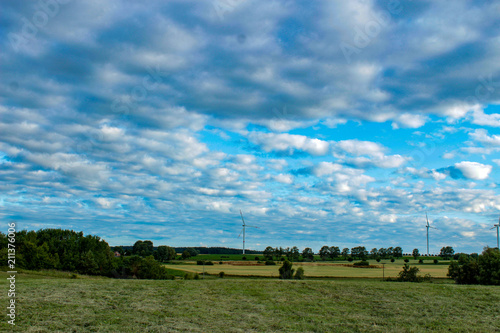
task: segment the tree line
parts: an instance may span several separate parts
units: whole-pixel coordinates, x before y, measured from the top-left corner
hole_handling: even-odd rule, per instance
[[[116,256],[106,241],[97,236],[91,235],[84,236],[83,232],[76,232],[72,230],[52,229],[42,229],[37,231],[31,231],[23,230],[16,232],[16,267],[30,270],[53,269],[89,275],[99,275],[120,278],[168,279],[173,278],[159,262],[173,254],[164,248],[151,253],[152,242],[146,241],[138,245],[131,256]],[[0,232],[0,259],[4,266],[7,262],[7,236]]]
[[[348,258],[355,259],[359,259],[363,260],[371,257],[375,259],[379,258],[383,259],[390,258],[399,258],[403,256],[403,252],[402,248],[398,246],[397,247],[381,248],[379,249],[373,248],[369,253],[365,246],[359,246],[351,248],[344,248],[341,250],[336,246],[328,246],[324,245],[319,251],[318,254],[322,260],[341,258],[348,259]],[[275,247],[267,246],[263,253],[264,257],[268,260],[281,260],[281,257],[291,261],[297,261],[301,259],[307,261],[313,261],[315,253],[311,248],[307,247],[300,251],[296,246],[289,248]]]

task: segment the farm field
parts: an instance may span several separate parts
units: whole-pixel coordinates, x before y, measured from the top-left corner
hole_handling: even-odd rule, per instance
[[[80,276],[76,279],[69,279],[67,273],[18,274],[16,287],[18,292],[16,326],[13,331],[4,318],[0,326],[0,331],[29,332],[269,332],[420,332],[426,331],[481,332],[492,332],[498,330],[500,323],[496,305],[500,303],[500,288],[493,286],[468,286],[451,284],[382,282],[374,279],[328,281],[322,280],[285,281],[276,279],[220,279],[212,277],[205,280],[122,280]],[[7,287],[6,273],[0,273],[0,288],[5,291]],[[1,304],[7,304],[6,292],[1,292],[0,297]]]
[[[375,261],[370,262],[371,265],[377,266],[377,268],[353,268],[351,263],[347,261],[325,262],[298,262],[293,264],[293,268],[304,267],[306,277],[344,277],[381,278],[385,272],[385,277],[396,277],[401,270],[404,264],[404,260],[398,260],[393,263],[388,260],[378,263]],[[227,275],[240,276],[249,276],[278,277],[278,270],[281,264],[267,266],[256,262],[248,261],[223,261],[223,265],[216,262],[212,265],[198,265],[194,262],[186,262],[182,264],[164,265],[167,267],[190,272],[201,273],[204,271],[208,274],[217,274],[222,271]],[[449,262],[443,262],[439,264],[420,264],[415,260],[410,260],[409,265],[419,267],[421,275],[429,274],[435,278],[445,278],[448,271]],[[385,264],[385,269],[382,268],[382,264]]]

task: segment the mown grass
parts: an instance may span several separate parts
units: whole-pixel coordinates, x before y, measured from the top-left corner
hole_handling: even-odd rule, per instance
[[[500,324],[497,307],[500,302],[500,288],[492,286],[466,286],[450,284],[381,282],[376,280],[284,281],[276,279],[229,279],[152,281],[148,280],[125,280],[80,277],[74,280],[64,276],[49,276],[25,274],[18,274],[17,325],[13,331],[26,332],[265,332],[419,332],[427,331],[486,332],[498,331]],[[7,304],[5,272],[0,277],[0,300],[1,304]],[[4,319],[0,325],[1,331],[12,331]]]
[[[294,268],[300,267],[304,268],[306,277],[362,277],[371,278],[396,277],[405,263],[403,260],[398,260],[392,263],[387,259],[378,263],[374,260],[369,263],[378,266],[377,268],[357,268],[351,267],[352,263],[348,262],[325,262],[321,261],[312,263],[298,262],[293,264]],[[204,269],[207,274],[217,274],[223,270],[227,275],[240,276],[250,276],[277,277],[280,264],[270,266],[262,265],[258,265],[254,262],[224,262],[220,264],[214,261],[214,265],[205,265],[205,267],[191,263],[187,263],[171,265],[166,264],[166,267],[198,273],[201,273]],[[420,270],[421,275],[429,274],[435,278],[446,278],[449,262],[445,265],[427,264],[418,264],[418,261],[412,260],[408,263],[412,266],[417,266]],[[383,263],[386,268],[381,268]],[[248,264],[250,266],[242,266]]]

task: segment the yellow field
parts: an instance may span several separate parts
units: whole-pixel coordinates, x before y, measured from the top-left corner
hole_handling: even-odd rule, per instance
[[[352,263],[346,262],[325,263],[319,262],[310,263],[306,262],[302,263],[298,262],[293,264],[293,268],[303,267],[305,272],[305,277],[353,277],[382,278],[383,274],[382,263],[385,263],[385,277],[396,277],[401,270],[404,263],[401,259],[392,264],[390,261],[379,263],[369,262],[377,268],[356,268],[352,267]],[[222,264],[214,263],[214,265],[197,265],[193,263],[166,265],[167,267],[175,269],[198,273],[202,273],[204,268],[206,274],[217,274],[222,271],[227,275],[250,276],[279,277],[278,269],[282,265],[278,264],[274,266],[258,265],[254,262],[231,262],[229,261]],[[420,270],[421,275],[429,274],[433,277],[442,278],[446,277],[448,269],[448,265],[432,265],[434,264],[419,265],[417,261],[410,261],[410,266],[417,266]]]

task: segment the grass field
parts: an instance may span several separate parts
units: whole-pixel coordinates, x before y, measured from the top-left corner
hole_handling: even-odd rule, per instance
[[[370,262],[371,265],[378,266],[377,268],[355,268],[351,267],[352,263],[346,262],[317,262],[311,263],[305,262],[294,263],[294,268],[300,267],[304,268],[306,277],[357,277],[376,278],[389,277],[396,277],[401,270],[404,264],[404,260],[398,260],[393,263],[388,260],[378,263],[375,261]],[[241,261],[227,261],[222,264],[214,261],[214,265],[198,265],[194,262],[187,262],[182,264],[166,265],[166,267],[192,272],[201,273],[204,268],[206,274],[217,274],[223,270],[227,275],[240,276],[250,276],[277,277],[280,264],[273,266],[260,265],[255,262]],[[415,260],[411,260],[408,264],[419,267],[421,275],[429,274],[435,278],[445,278],[448,271],[449,262],[444,262],[441,264],[420,264]],[[383,269],[382,264],[386,267]]]
[[[286,281],[275,279],[247,279],[167,280],[161,281],[139,280],[123,280],[81,277],[72,280],[67,273],[56,273],[46,276],[42,273],[37,275],[27,274],[18,274],[17,285],[18,290],[16,332],[269,332],[421,332],[425,331],[482,332],[494,332],[499,330],[498,304],[500,304],[500,288],[492,286],[466,286],[451,284],[382,282],[374,279],[329,281],[323,280]],[[0,273],[0,301],[5,307],[7,283],[5,273]],[[5,318],[0,325],[1,331],[12,331]]]

